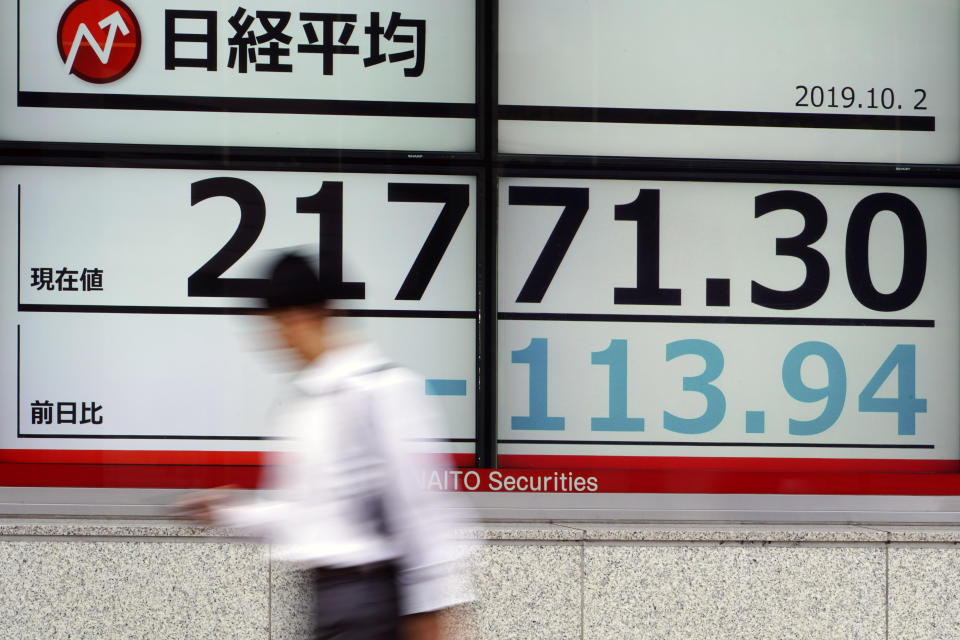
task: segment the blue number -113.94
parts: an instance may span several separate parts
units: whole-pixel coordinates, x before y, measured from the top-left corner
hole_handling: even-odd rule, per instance
[[[788,430],[791,435],[810,436],[824,432],[836,423],[844,408],[847,389],[846,369],[841,354],[826,342],[808,341],[795,346],[785,356],[782,368],[782,380],[785,391],[793,398],[806,404],[825,400],[823,411],[816,417],[808,420],[788,419]],[[916,414],[927,412],[927,399],[916,398],[916,345],[898,344],[888,355],[858,395],[859,412],[880,412],[897,414],[897,435],[914,435],[916,431]],[[726,413],[726,401],[723,391],[715,384],[724,369],[724,357],[720,348],[708,341],[699,339],[683,339],[666,344],[666,361],[687,355],[703,359],[704,369],[700,375],[682,377],[683,391],[701,394],[706,401],[706,408],[700,416],[693,418],[680,417],[664,410],[663,425],[666,430],[683,434],[703,434],[720,425]],[[613,339],[606,348],[591,353],[591,364],[608,367],[608,415],[590,418],[591,429],[595,431],[645,431],[644,417],[628,417],[628,342],[623,339]],[[511,428],[518,430],[565,430],[565,417],[548,415],[548,339],[534,337],[526,348],[512,351],[512,362],[529,366],[529,415],[511,417]],[[811,387],[802,380],[801,369],[807,358],[820,358],[827,370],[827,383],[819,387]],[[878,397],[878,391],[896,370],[896,397]],[[751,422],[759,412],[748,412],[748,433],[757,431],[757,425]]]

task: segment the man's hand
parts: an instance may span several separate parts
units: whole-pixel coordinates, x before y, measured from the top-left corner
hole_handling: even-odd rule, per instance
[[[214,524],[214,511],[219,507],[224,505],[229,499],[226,490],[238,488],[234,485],[224,485],[214,489],[194,493],[172,504],[171,509],[175,516],[196,520],[208,525]]]
[[[441,623],[443,616],[443,611],[433,611],[424,613],[414,614],[403,616],[401,623],[402,635],[403,640],[441,640],[442,636],[442,627]]]

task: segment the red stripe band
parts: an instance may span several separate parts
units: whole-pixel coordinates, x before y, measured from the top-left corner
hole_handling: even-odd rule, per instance
[[[651,493],[883,495],[960,495],[960,460],[773,459],[769,458],[675,458],[588,456],[500,456],[500,464],[511,467],[492,470],[456,469],[419,471],[424,485],[434,489],[502,493]],[[256,488],[265,454],[257,452],[89,451],[0,450],[0,486],[38,487],[158,488],[185,489],[232,484],[245,488]],[[472,454],[455,454],[452,462],[465,467],[473,462]],[[433,460],[429,454],[421,461],[428,466]]]

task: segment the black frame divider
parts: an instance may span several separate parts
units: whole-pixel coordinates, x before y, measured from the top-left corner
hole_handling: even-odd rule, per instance
[[[498,77],[497,0],[478,0],[482,10],[482,19],[478,20],[478,55],[482,72],[478,78],[478,96],[482,96],[478,122],[478,150],[482,159],[478,189],[478,271],[477,394],[476,468],[493,468],[497,466],[497,427],[496,423],[497,389],[496,378],[497,356],[497,227],[498,178],[495,163],[498,135],[495,107],[498,100]]]

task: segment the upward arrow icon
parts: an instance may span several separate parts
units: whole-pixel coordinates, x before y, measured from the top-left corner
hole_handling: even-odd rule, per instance
[[[83,40],[86,39],[95,54],[104,65],[108,62],[113,46],[117,30],[124,36],[129,34],[129,29],[118,10],[99,21],[98,26],[103,30],[108,29],[106,41],[102,49],[97,41],[85,23],[79,25],[65,64],[68,73],[72,72],[75,59]]]

